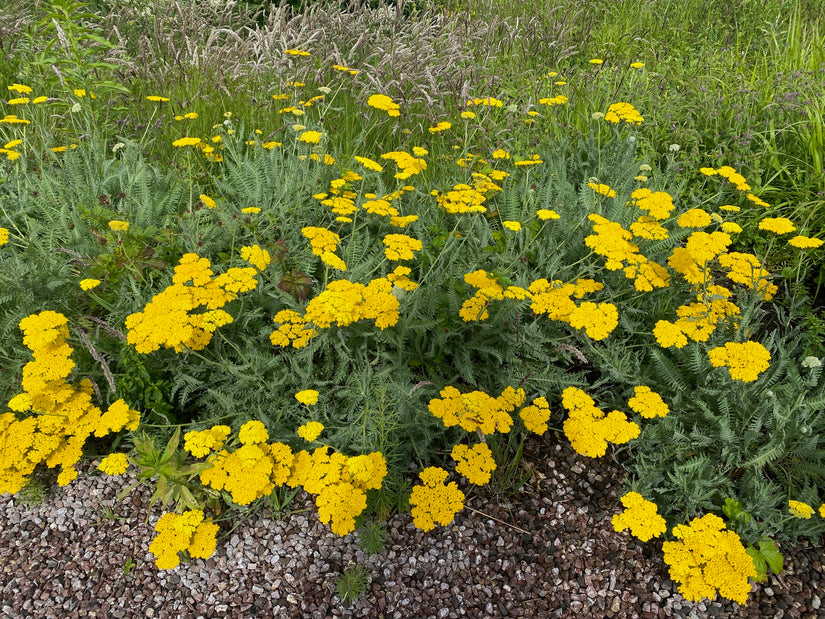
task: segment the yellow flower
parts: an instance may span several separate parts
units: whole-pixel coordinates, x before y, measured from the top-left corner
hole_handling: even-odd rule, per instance
[[[127,231],[129,227],[129,222],[124,221],[120,220],[113,220],[108,223],[109,228],[114,231]]]
[[[261,209],[258,207],[248,207],[241,209],[241,212],[245,214],[256,214],[261,212]]]
[[[714,348],[708,352],[712,367],[728,367],[731,379],[747,382],[754,382],[760,373],[767,369],[770,365],[770,352],[759,342],[748,341],[743,343],[736,343],[730,342],[721,347]]]
[[[312,130],[305,131],[297,138],[302,142],[312,144],[319,144],[322,135],[320,132]]]
[[[172,142],[172,147],[178,147],[193,146],[201,144],[201,138],[195,137],[183,137],[179,139]]]
[[[322,423],[315,421],[311,421],[299,427],[297,433],[299,436],[308,442],[312,442],[316,440],[324,429],[324,425]]]
[[[811,248],[817,248],[823,245],[823,240],[800,235],[791,238],[788,242],[788,244],[794,247],[802,249]]]
[[[294,56],[311,56],[310,52],[298,49],[288,49],[283,52],[286,54]]]
[[[703,210],[694,208],[695,209],[690,209],[677,218],[677,226],[685,228],[703,228],[711,224],[711,218],[710,214]]]
[[[602,65],[604,61],[603,60],[603,59],[602,59],[597,58],[589,60],[590,65],[591,64],[598,65]]]
[[[490,448],[484,443],[478,443],[472,447],[462,444],[455,445],[452,450],[451,456],[457,464],[456,471],[467,479],[472,484],[481,486],[487,484],[490,480],[492,471],[496,470],[496,464],[493,458]]]
[[[651,538],[660,536],[667,531],[666,521],[658,512],[657,504],[646,500],[637,492],[629,492],[622,497],[621,501],[625,508],[625,512],[613,516],[612,525],[615,531],[621,532],[629,528],[632,535],[642,541],[647,543]]]
[[[630,64],[630,67],[636,69],[642,69],[645,65],[645,63],[641,62],[634,62]]]
[[[634,124],[639,125],[645,120],[631,104],[624,102],[620,102],[609,105],[608,111],[605,115],[605,120],[609,122],[616,123],[623,121],[629,124]]]
[[[612,198],[616,197],[616,192],[606,184],[599,184],[592,182],[588,182],[587,185],[589,187],[597,193]]]
[[[799,519],[810,519],[812,516],[814,511],[812,507],[803,502],[793,500],[789,500],[788,504],[789,506],[789,513]]]
[[[560,219],[560,215],[553,210],[547,209],[541,209],[536,212],[538,218],[541,220],[553,220]]]
[[[446,121],[442,121],[433,126],[429,127],[429,132],[434,134],[442,132],[447,130],[451,128],[452,124]]]
[[[639,413],[646,418],[665,417],[669,412],[669,408],[660,395],[652,391],[649,387],[643,386],[638,386],[634,388],[635,396],[628,401],[628,406],[634,411]]]
[[[355,160],[362,164],[366,169],[378,172],[383,172],[383,166],[371,159],[366,157],[355,156]]]
[[[394,117],[400,116],[400,108],[389,96],[381,94],[372,94],[367,101],[367,105],[380,110],[386,111],[389,116]]]
[[[266,442],[269,438],[266,428],[262,422],[258,420],[252,420],[243,424],[239,430],[238,439],[243,445],[253,445]]]
[[[199,198],[206,208],[213,209],[216,207],[216,203],[214,199],[204,194],[200,194]]]
[[[409,501],[412,508],[411,512],[415,527],[426,532],[433,529],[436,523],[446,525],[453,521],[455,514],[462,509],[465,496],[458,488],[456,482],[444,483],[448,474],[446,470],[436,467],[428,467],[419,474],[422,484],[414,486]]]
[[[780,217],[778,218],[765,218],[759,221],[759,229],[769,231],[779,235],[787,234],[796,230],[796,228],[790,219]]]
[[[7,86],[8,90],[22,94],[28,94],[32,92],[32,88],[26,85],[15,83],[11,84],[13,85]]]
[[[240,252],[241,258],[256,267],[259,271],[263,271],[270,264],[271,260],[269,252],[257,245],[243,247]]]
[[[460,115],[462,119],[468,120],[472,119],[476,117],[475,113],[471,111],[465,111],[460,114]]]
[[[101,281],[96,279],[84,279],[79,282],[79,284],[82,290],[87,291],[92,289],[100,285]]]
[[[504,227],[512,231],[516,232],[520,231],[522,227],[520,222],[515,221],[511,221],[503,221],[502,224]]]
[[[301,403],[307,405],[313,405],[318,402],[319,392],[311,389],[308,389],[297,392],[294,397]]]
[[[169,98],[161,96],[152,95],[145,98],[149,101],[156,102],[168,102]]]
[[[110,476],[116,476],[125,473],[128,468],[129,464],[127,455],[123,453],[113,453],[103,459],[98,466],[98,469]]]
[[[8,243],[9,237],[9,233],[8,229],[0,227],[0,246],[2,246]]]

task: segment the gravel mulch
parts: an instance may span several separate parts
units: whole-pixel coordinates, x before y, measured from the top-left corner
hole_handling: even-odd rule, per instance
[[[304,495],[297,498],[293,508],[308,510],[277,521],[260,515],[243,523],[222,542],[210,560],[197,560],[166,572],[157,570],[148,551],[160,509],[157,505],[146,523],[149,490],[139,489],[116,505],[114,500],[132,477],[109,478],[88,467],[71,485],[52,494],[38,507],[23,507],[7,496],[0,498],[0,615],[10,618],[140,618],[354,617],[397,618],[586,617],[603,618],[720,617],[825,618],[821,603],[825,586],[822,549],[804,545],[786,551],[786,572],[753,590],[745,607],[720,599],[698,603],[684,601],[669,578],[657,543],[643,544],[612,529],[610,521],[622,493],[620,469],[607,459],[586,461],[553,436],[533,442],[529,459],[535,468],[531,483],[517,496],[501,501],[474,495],[452,525],[426,534],[415,529],[408,514],[397,516],[388,523],[389,539],[380,554],[366,555],[355,536],[340,538],[318,522],[314,506]],[[362,596],[350,606],[341,603],[335,592],[335,581],[347,567],[357,563],[369,568],[369,582]]]

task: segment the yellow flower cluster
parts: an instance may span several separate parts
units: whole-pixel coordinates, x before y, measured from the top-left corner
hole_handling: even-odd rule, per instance
[[[643,386],[636,386],[634,389],[634,395],[628,402],[628,406],[643,417],[650,419],[657,417],[665,417],[670,411],[668,406],[658,393],[652,391],[649,387]]]
[[[584,302],[577,306],[570,296],[581,298],[584,294],[603,289],[603,284],[587,279],[579,279],[576,284],[562,282],[558,279],[551,282],[542,278],[531,283],[528,290],[532,302],[531,309],[536,314],[547,314],[550,319],[565,322],[578,329],[584,329],[588,336],[595,340],[605,339],[618,325],[618,312],[616,306],[610,303],[602,303]]]
[[[185,348],[199,351],[208,345],[216,329],[233,321],[232,316],[219,308],[237,298],[237,294],[254,289],[257,285],[256,272],[254,268],[230,268],[225,273],[213,278],[209,260],[190,252],[183,256],[175,270],[172,284],[152,299],[141,312],[132,314],[126,318],[127,340],[139,353],[149,353],[164,347],[180,352]],[[192,313],[203,305],[207,310],[201,313]]]
[[[680,306],[677,310],[678,319],[674,322],[663,320],[658,321],[654,328],[653,333],[660,346],[681,348],[687,344],[689,338],[695,341],[706,342],[720,323],[741,313],[737,305],[728,300],[731,296],[731,292],[725,287],[717,285],[709,285],[705,292],[700,291],[697,295],[697,302]]]
[[[689,236],[684,247],[675,247],[668,260],[669,266],[682,275],[687,282],[693,284],[703,284],[709,275],[709,263],[725,252],[732,241],[731,237],[727,233],[716,231],[712,233],[697,231]]]
[[[700,518],[694,518],[689,525],[677,525],[673,530],[673,534],[680,541],[670,541],[663,544],[664,560],[669,566],[670,577],[679,584],[679,593],[688,600],[697,602],[706,597],[713,600],[717,593],[740,604],[745,604],[751,588],[747,578],[755,578],[757,574],[753,561],[746,551],[739,537],[735,532],[726,530],[723,520],[714,514],[707,514]]]
[[[770,352],[759,342],[750,341],[742,343],[727,342],[723,347],[714,348],[708,352],[712,367],[728,367],[731,379],[747,382],[754,382],[760,374],[770,366]]]
[[[483,98],[475,98],[467,100],[466,105],[469,106],[477,106],[498,107],[502,107],[503,103],[502,101],[493,97],[485,97]]]
[[[588,182],[587,186],[597,193],[605,196],[611,198],[615,198],[617,194],[609,185],[605,184],[601,184],[593,182]]]
[[[447,213],[452,214],[475,213],[473,212],[483,213],[487,210],[484,203],[493,191],[502,191],[501,187],[495,183],[490,177],[482,174],[473,175],[473,186],[462,183],[456,184],[452,189],[443,194],[434,189],[433,193],[436,197],[437,203],[443,207]]]
[[[96,279],[84,279],[79,281],[79,285],[82,290],[87,291],[95,288],[100,285],[101,281]]]
[[[743,284],[750,289],[754,289],[761,294],[766,302],[772,299],[777,290],[777,286],[769,282],[771,274],[763,268],[759,259],[754,254],[735,252],[719,255],[718,262],[723,268],[728,269],[727,276],[731,281]]]
[[[323,424],[315,421],[311,421],[299,427],[297,431],[298,436],[299,436],[308,442],[313,442],[319,437],[324,428]]]
[[[625,508],[625,511],[612,517],[612,525],[615,531],[621,532],[629,528],[632,535],[643,542],[647,542],[654,537],[658,537],[667,531],[666,520],[660,515],[656,504],[643,498],[639,493],[630,492],[621,497],[621,502]]]
[[[381,94],[372,94],[367,101],[367,105],[379,110],[386,111],[389,117],[396,117],[400,116],[400,107],[389,96]]]
[[[381,155],[381,158],[394,161],[400,171],[393,176],[401,180],[406,179],[427,169],[426,161],[420,157],[427,152],[423,149],[413,149],[416,156],[411,155],[404,151],[393,151]]]
[[[630,229],[635,237],[651,240],[663,240],[669,238],[668,230],[655,219],[651,217],[642,215],[635,222],[630,225]]]
[[[789,240],[788,244],[794,247],[802,249],[815,248],[822,246],[825,241],[822,240],[801,235],[797,235]],[[0,245],[2,245],[2,229],[0,229]]]
[[[402,266],[397,266],[392,273],[387,274],[386,278],[394,285],[404,290],[410,291],[415,290],[419,285],[408,278],[411,272],[410,268]]]
[[[192,558],[208,559],[214,552],[216,544],[215,537],[219,529],[218,525],[211,522],[211,518],[204,520],[203,510],[189,510],[182,514],[166,513],[159,519],[155,526],[155,530],[158,534],[149,546],[149,550],[155,557],[156,566],[160,569],[173,569],[180,564],[179,553],[186,550]]]
[[[319,393],[317,390],[309,389],[305,389],[307,390],[302,390],[296,393],[294,397],[295,397],[297,401],[308,406],[316,404],[318,401]]]
[[[386,246],[384,251],[387,259],[392,261],[405,260],[412,260],[414,257],[413,251],[422,251],[423,245],[420,240],[401,234],[389,234],[384,236],[382,240],[384,245]]]
[[[316,500],[320,521],[325,524],[329,523],[333,532],[343,536],[353,531],[355,527],[355,519],[366,507],[366,489],[379,489],[387,473],[386,462],[382,454],[378,452],[349,458],[341,453],[334,452],[330,455],[327,447],[320,447],[311,454],[303,450],[296,453],[293,468],[285,484],[294,488],[301,484],[306,492],[317,495]]]
[[[562,105],[567,104],[569,100],[567,96],[562,95],[558,95],[550,98],[543,98],[539,99],[539,104],[548,105],[546,106]]]
[[[231,432],[231,427],[224,425],[217,425],[202,431],[193,431],[187,432],[184,436],[184,449],[192,454],[194,457],[201,458],[206,456],[213,452],[221,450],[225,441]]]
[[[292,310],[283,310],[274,315],[273,322],[281,324],[270,336],[271,343],[275,346],[287,347],[291,345],[297,349],[305,347],[311,338],[318,334],[317,330],[308,325],[308,321],[298,313]]]
[[[606,258],[605,266],[609,270],[616,270],[623,269],[626,278],[634,280],[634,287],[640,291],[651,291],[655,288],[663,288],[669,285],[670,276],[666,269],[657,263],[649,260],[639,252],[639,247],[631,241],[633,233],[622,227],[619,223],[613,222],[597,214],[592,214],[587,217],[593,222],[593,234],[585,238],[585,244],[597,254]]]
[[[241,258],[254,266],[260,271],[264,271],[267,266],[271,263],[271,258],[268,251],[255,244],[256,245],[243,247],[240,251]]]
[[[760,230],[764,230],[772,232],[778,235],[784,235],[795,231],[796,227],[790,219],[782,217],[776,218],[764,218],[760,221],[758,226]]]
[[[488,435],[496,432],[507,433],[511,428],[513,421],[509,413],[522,404],[525,397],[524,390],[507,387],[499,397],[495,398],[481,391],[474,391],[464,394],[454,387],[448,386],[440,392],[441,399],[431,399],[428,404],[429,411],[436,417],[442,420],[446,427],[452,427],[458,425],[468,432],[480,431]]]
[[[462,444],[458,444],[454,446],[451,452],[451,456],[456,463],[456,471],[463,476],[471,483],[480,486],[487,484],[490,480],[492,471],[496,470],[496,464],[493,458],[490,448],[484,443],[478,443],[472,447]]]
[[[568,418],[563,425],[563,429],[574,450],[582,455],[590,457],[599,457],[605,455],[608,443],[623,444],[639,436],[640,429],[638,425],[628,420],[625,414],[617,410],[611,411],[607,416],[595,406],[594,400],[583,391],[574,387],[567,387],[562,394],[562,404],[569,414]]]
[[[814,511],[812,507],[803,502],[793,500],[789,500],[788,504],[789,506],[789,513],[797,518],[804,519],[810,519],[812,516]]]
[[[527,430],[540,435],[544,434],[549,429],[547,424],[551,413],[548,402],[544,396],[535,398],[529,406],[524,407],[520,410],[519,415],[524,423]]]
[[[309,240],[311,245],[313,254],[319,256],[324,263],[337,270],[346,271],[346,265],[342,259],[334,253],[337,249],[340,242],[339,235],[325,228],[308,226],[301,229],[303,236]]]
[[[458,315],[466,322],[478,320],[486,320],[489,316],[487,309],[489,301],[494,300],[512,299],[521,300],[530,297],[528,290],[515,286],[508,286],[506,289],[484,270],[478,270],[464,275],[465,283],[477,289],[473,297],[464,301]]]
[[[7,244],[9,239],[9,233],[8,229],[0,227],[0,246]]]
[[[248,442],[232,452],[222,449],[210,455],[207,460],[212,466],[200,473],[201,483],[216,490],[223,490],[230,494],[234,503],[241,505],[247,505],[259,498],[269,495],[276,486],[284,484],[288,479],[294,459],[293,453],[287,445],[280,443],[269,444],[264,441]]]
[[[383,172],[383,167],[379,163],[369,158],[360,156],[354,156],[355,160],[362,164],[366,169],[377,172]]]
[[[700,168],[700,172],[708,176],[712,176],[717,175],[725,179],[733,185],[740,191],[747,192],[751,190],[751,188],[747,183],[745,178],[740,174],[735,171],[735,169],[730,166],[723,166],[717,169],[711,168]]]
[[[409,502],[412,507],[411,513],[415,527],[426,532],[432,530],[436,523],[446,525],[453,521],[455,514],[463,509],[465,496],[454,482],[444,483],[448,474],[446,470],[436,467],[427,467],[418,475],[422,483],[413,487]]]
[[[708,212],[702,209],[692,208],[681,214],[677,219],[677,226],[684,228],[703,228],[711,224],[712,221],[711,216]]]
[[[397,323],[399,316],[399,301],[392,293],[392,284],[387,278],[379,278],[370,281],[368,285],[342,280],[337,280],[329,283],[326,289],[310,301],[306,308],[303,320],[319,328],[328,328],[335,324],[345,326],[361,320],[372,320],[378,328],[382,330]]]
[[[23,392],[11,399],[8,404],[11,410],[21,414],[30,411],[34,414],[21,420],[13,411],[0,414],[0,493],[18,493],[37,465],[42,463],[51,468],[62,467],[57,482],[63,487],[78,476],[74,466],[81,458],[83,445],[91,434],[100,437],[123,429],[136,430],[141,413],[130,409],[122,399],[115,401],[105,413],[91,402],[92,383],[85,378],[77,388],[66,380],[75,365],[70,358],[73,351],[66,341],[69,335],[66,316],[52,311],[45,311],[25,318],[19,323],[24,335],[23,343],[32,351],[33,360],[24,365],[22,376]]]
[[[619,102],[610,105],[604,119],[609,122],[616,123],[623,121],[629,124],[634,124],[639,125],[645,120],[631,104],[624,102]]]
[[[631,194],[631,203],[647,213],[651,217],[659,221],[667,219],[674,208],[673,199],[668,193],[659,191],[654,192],[646,188],[640,188],[635,190]]]
[[[442,121],[433,126],[429,127],[429,132],[433,134],[440,133],[449,129],[453,126],[451,123],[446,121]]]
[[[103,458],[97,468],[108,475],[115,476],[125,473],[129,465],[128,456],[124,453],[114,453]]]

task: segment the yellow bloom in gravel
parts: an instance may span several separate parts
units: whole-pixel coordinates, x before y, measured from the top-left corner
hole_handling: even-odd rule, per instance
[[[823,240],[800,235],[791,238],[788,242],[788,244],[794,247],[802,249],[813,248],[817,248],[823,245]]]
[[[96,279],[84,279],[79,282],[79,284],[82,290],[87,291],[92,289],[100,285],[101,281]]]
[[[803,502],[793,500],[789,500],[788,504],[789,506],[789,513],[797,518],[804,519],[810,519],[814,512],[813,508],[807,504]]]
[[[643,542],[648,542],[651,538],[660,536],[667,531],[666,521],[658,512],[657,504],[646,500],[639,493],[630,492],[621,497],[621,502],[626,509],[623,513],[614,515],[612,519],[612,525],[615,531],[621,532],[629,528],[632,535]]]
[[[528,431],[541,435],[545,433],[548,429],[547,421],[549,420],[551,413],[548,402],[545,397],[538,397],[533,400],[530,406],[526,406],[520,410],[519,415],[524,423]]]
[[[787,234],[796,230],[796,228],[790,219],[781,217],[777,218],[764,218],[759,223],[759,229],[769,231],[779,235]]]
[[[462,509],[465,496],[455,482],[444,483],[448,474],[446,470],[436,467],[428,467],[419,474],[422,484],[413,487],[409,502],[412,507],[411,513],[415,527],[426,532],[432,530],[436,523],[446,525],[453,521],[455,514]]]
[[[168,102],[169,98],[161,96],[157,96],[153,95],[152,96],[148,96],[145,98],[149,101],[156,102]]]
[[[195,137],[183,137],[179,139],[172,142],[172,147],[177,147],[194,146],[201,143],[201,138]]]
[[[496,465],[490,449],[485,443],[478,443],[472,447],[462,444],[458,444],[454,446],[451,452],[451,456],[457,464],[456,471],[463,476],[471,483],[480,486],[487,484],[490,480],[492,471],[496,470]]]
[[[520,231],[522,227],[520,222],[514,221],[508,221],[510,220],[502,222],[502,225],[506,228],[512,231],[516,232]]]
[[[97,468],[108,475],[116,476],[125,473],[128,468],[129,464],[127,455],[123,453],[114,453],[104,458],[97,467]]]
[[[560,215],[553,210],[547,209],[541,209],[536,212],[538,218],[541,220],[553,220],[560,219]]]
[[[299,436],[308,442],[312,442],[316,440],[324,429],[324,425],[321,422],[311,421],[299,427],[297,431],[298,436]]]
[[[129,222],[124,221],[120,220],[113,220],[108,222],[109,228],[114,231],[127,231],[129,227]]]
[[[295,394],[295,398],[301,403],[307,405],[315,405],[318,401],[319,391],[310,389],[300,391]]]
[[[215,200],[208,196],[204,194],[200,194],[199,198],[204,205],[205,206],[210,209],[214,209],[216,206]]]

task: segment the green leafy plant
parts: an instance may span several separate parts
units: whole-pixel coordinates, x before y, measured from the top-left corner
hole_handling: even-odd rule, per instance
[[[369,582],[369,570],[366,566],[359,564],[353,564],[344,569],[343,573],[336,579],[335,584],[336,593],[343,603],[347,604],[351,604],[359,598],[364,592]]]

